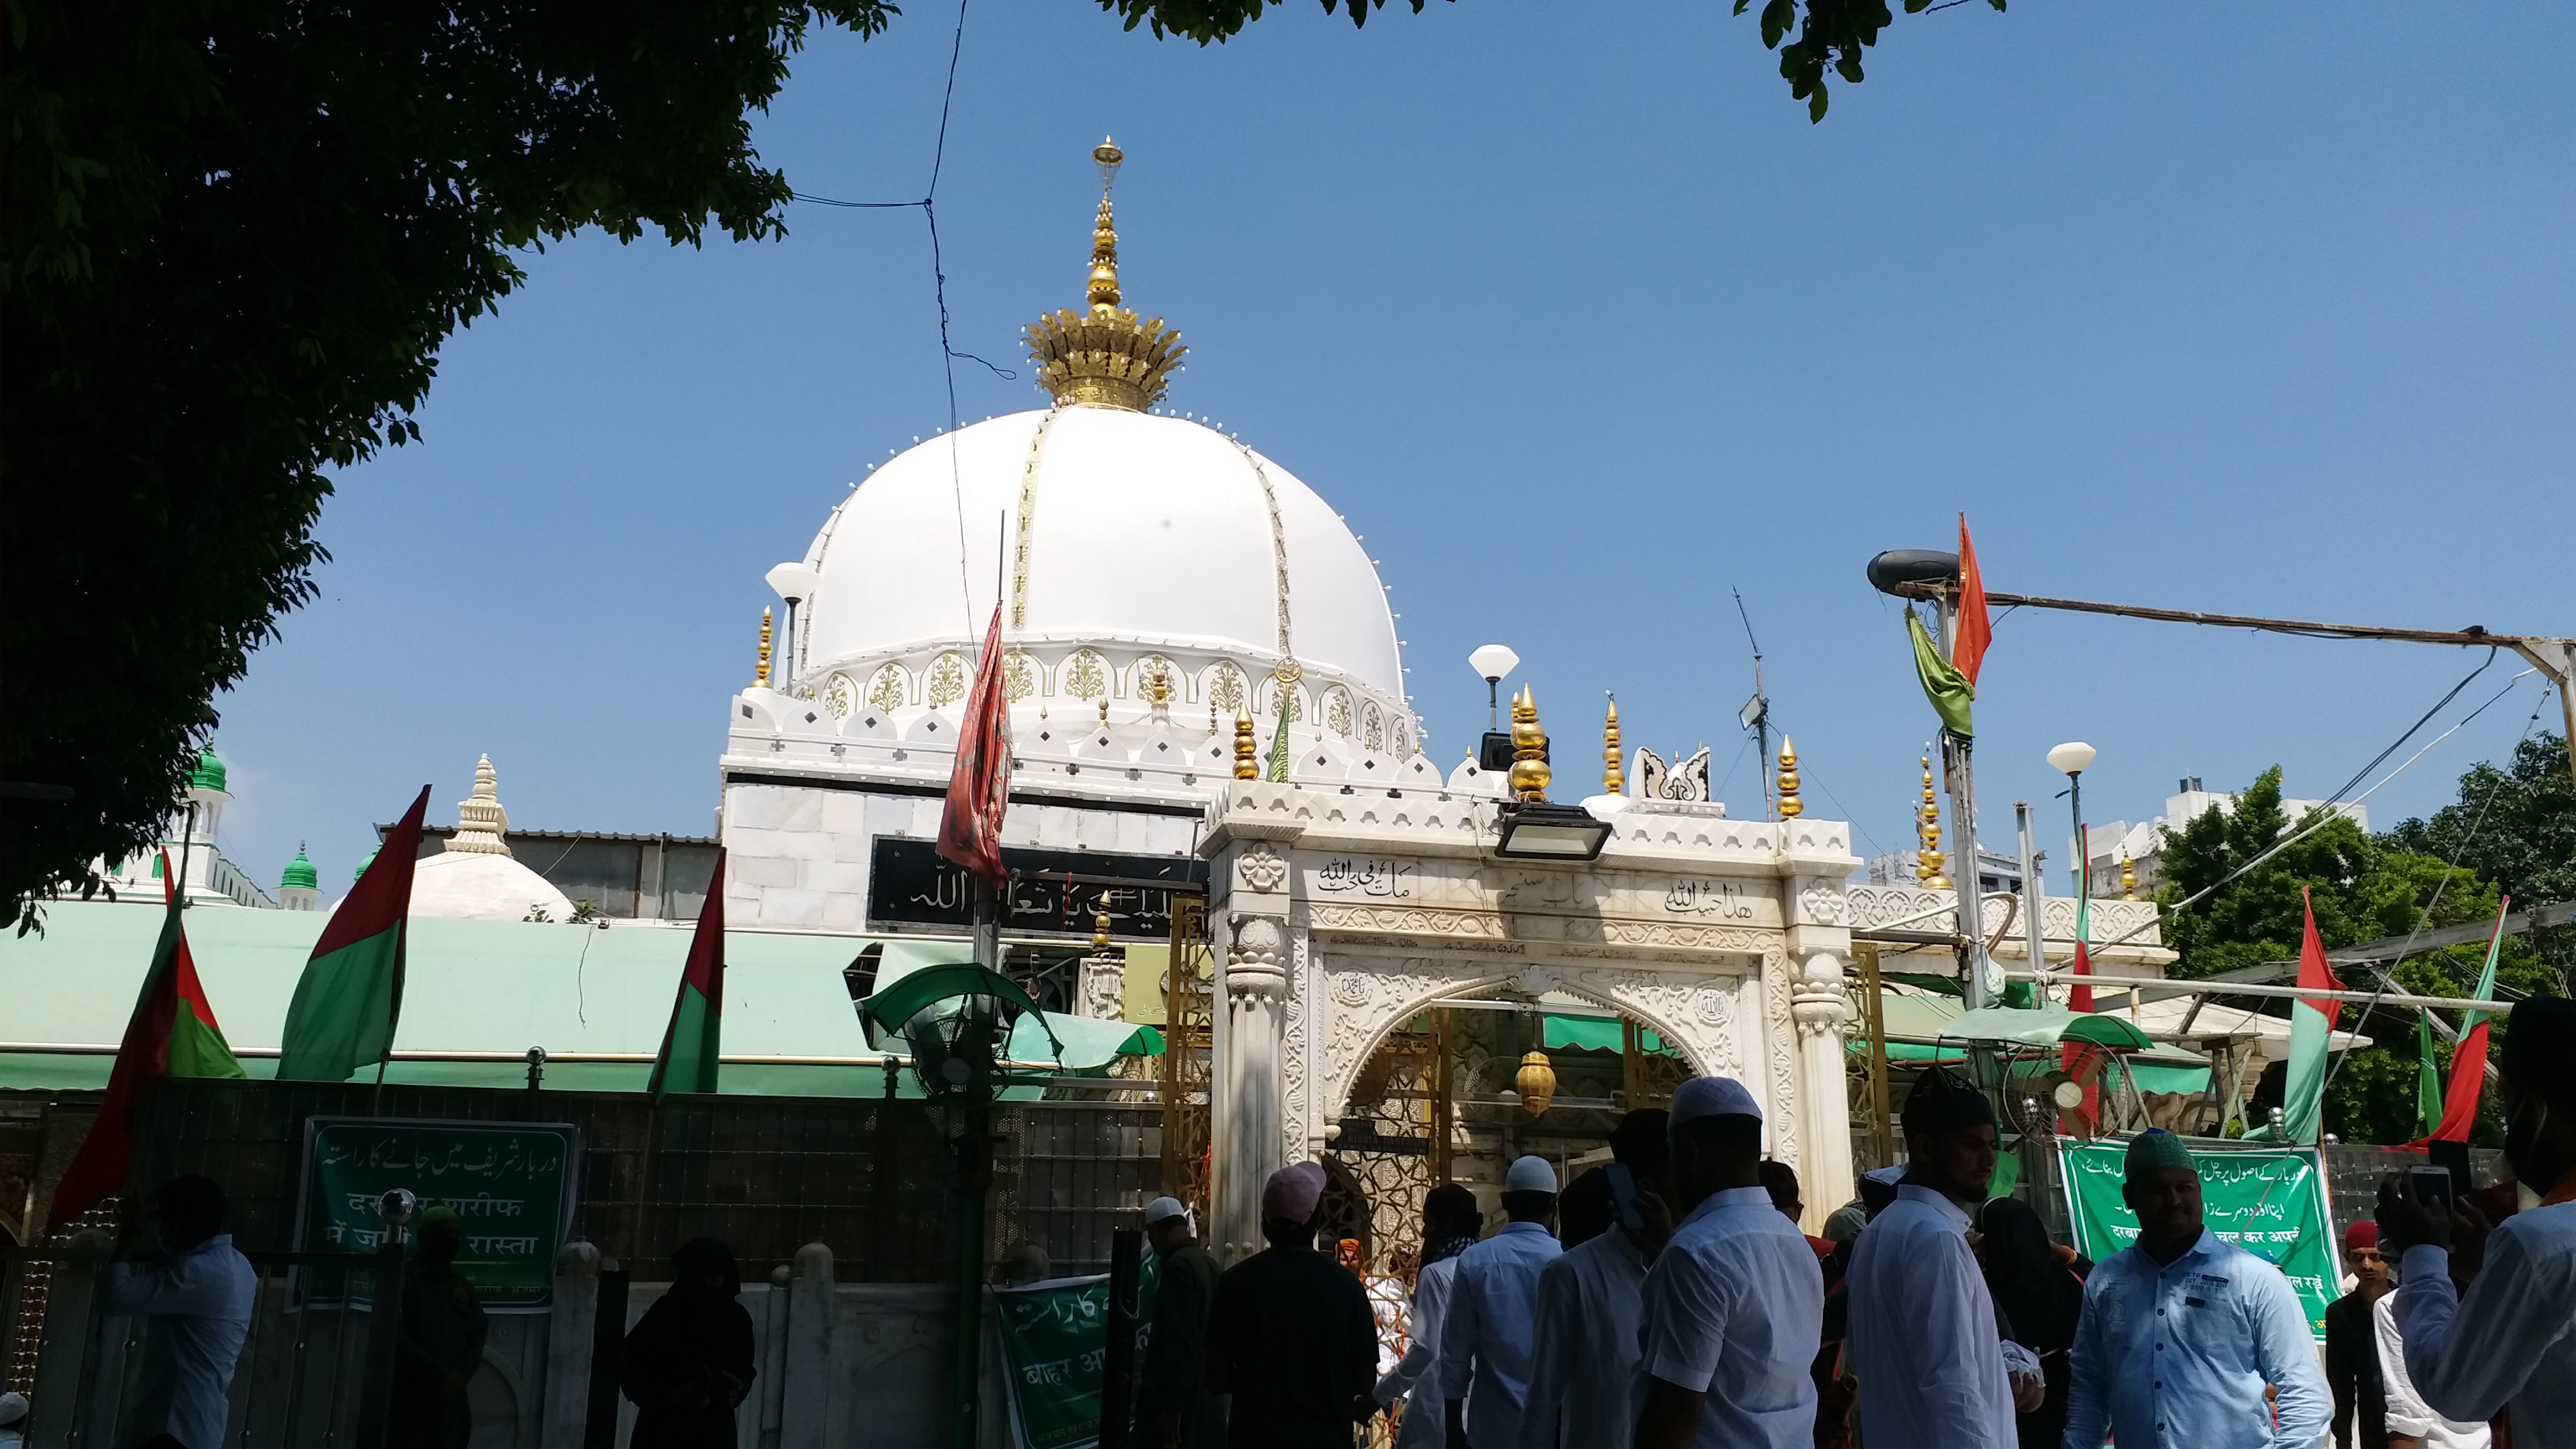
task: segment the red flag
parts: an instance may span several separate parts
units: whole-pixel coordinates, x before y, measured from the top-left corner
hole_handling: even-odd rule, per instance
[[[240,1077],[244,1074],[223,1039],[194,968],[181,921],[181,891],[166,851],[162,853],[166,916],[163,930],[120,1047],[96,1118],[54,1192],[47,1218],[56,1227],[70,1222],[122,1189],[131,1163],[133,1113],[153,1087],[169,1075]]]
[[[1951,665],[1973,685],[1977,682],[1983,657],[1992,639],[1985,591],[1964,512],[1960,516],[1959,541],[1961,584],[1953,638]]]
[[[999,837],[1007,804],[1011,761],[1006,725],[1008,700],[1002,682],[1001,605],[997,602],[967,698],[936,849],[938,854],[1001,887],[1007,879],[1000,853]]]
[[[2484,1013],[2471,1012],[2474,1021],[2457,1045],[2441,1120],[2432,1137],[2438,1140],[2466,1142],[2475,1121],[2488,1058],[2488,1018]],[[2491,999],[2502,929],[2510,903],[2510,896],[2503,898],[2476,993],[2479,999]]]
[[[2079,826],[2078,841],[2079,866],[2075,948],[2068,1004],[2072,1012],[2091,1013],[2095,1008],[2089,977],[2093,974],[2089,956],[2089,830]],[[2084,1096],[2079,1111],[2088,1122],[2098,1125],[2100,1119],[2098,1075],[2088,1075],[2097,1049],[2090,1044],[2062,1044],[2061,1049],[2061,1070],[2082,1082]]]
[[[2336,976],[2327,960],[2317,928],[2307,890],[2303,887],[2304,926],[2297,986],[2304,990],[2345,990],[2345,986]],[[2322,1015],[2329,1035],[2336,1026],[2342,1002],[2332,998],[2300,997],[2299,1002]]]

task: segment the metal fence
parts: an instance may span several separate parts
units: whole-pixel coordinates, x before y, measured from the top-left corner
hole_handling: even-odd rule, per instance
[[[993,1242],[1002,1252],[1026,1242],[1044,1249],[1057,1276],[1107,1272],[1113,1228],[1138,1226],[1143,1205],[1162,1193],[1164,1110],[1156,1103],[1046,1101],[1007,1105],[997,1116],[997,1130],[1004,1140],[997,1149]]]

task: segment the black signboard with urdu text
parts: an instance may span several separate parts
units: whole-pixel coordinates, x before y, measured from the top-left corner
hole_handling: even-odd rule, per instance
[[[1169,940],[1173,893],[1204,893],[1207,864],[1195,858],[1003,847],[1002,856],[1011,878],[1001,930],[1008,936],[1091,938],[1098,910],[1108,909],[1113,941],[1162,943]],[[934,841],[880,836],[873,843],[867,914],[872,928],[971,929],[972,880],[962,868],[937,855]]]

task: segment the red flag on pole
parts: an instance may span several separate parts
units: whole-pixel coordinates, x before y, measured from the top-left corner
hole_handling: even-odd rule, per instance
[[[1959,550],[1961,582],[1951,664],[1973,686],[1977,681],[1983,657],[1991,641],[1991,627],[1981,575],[1964,513],[1959,514]]]
[[[1007,728],[1007,695],[1002,683],[1001,605],[997,602],[967,698],[936,848],[938,854],[1000,887],[1007,881],[998,843],[1007,803],[1011,762]]]
[[[2440,1124],[2432,1135],[2437,1140],[2466,1142],[2475,1121],[2488,1059],[2488,1018],[2484,1013],[2469,1012],[2472,1021],[2457,1045]],[[2476,995],[2480,1000],[2492,1000],[2502,929],[2510,903],[2510,896],[2502,898]]]
[[[68,1224],[123,1188],[131,1159],[133,1114],[155,1085],[170,1075],[242,1078],[244,1074],[221,1034],[196,971],[184,934],[180,886],[165,850],[162,854],[166,921],[134,1010],[116,1056],[98,1113],[53,1195],[47,1218],[54,1225]]]

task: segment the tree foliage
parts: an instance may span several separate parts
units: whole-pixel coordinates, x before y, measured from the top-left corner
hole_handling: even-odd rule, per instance
[[[534,5],[488,0],[141,0],[5,0],[0,109],[9,129],[0,296],[0,779],[70,787],[68,803],[10,799],[0,838],[0,925],[48,890],[97,884],[89,862],[121,857],[153,837],[215,717],[211,699],[313,588],[314,524],[335,470],[411,437],[441,342],[521,282],[513,252],[596,225],[627,241],[656,228],[673,244],[777,235],[789,185],[751,151],[747,113],[773,97],[812,23],[876,33],[895,9],[883,1],[666,0]]]
[[[2162,839],[2160,902],[2169,908],[2165,940],[2181,955],[2171,974],[2198,980],[2232,969],[2296,961],[2303,931],[2303,887],[2328,951],[2432,928],[2492,921],[2505,887],[2482,863],[2544,879],[2567,858],[2549,856],[2561,830],[2576,829],[2576,791],[2567,790],[2563,754],[2550,755],[2525,778],[2533,748],[2526,744],[2510,777],[2482,763],[2462,777],[2462,804],[2374,837],[2344,817],[2292,819],[2282,805],[2279,767],[2264,771],[2225,810],[2215,806]],[[2412,1010],[2347,1006],[2340,1025],[2373,1038],[2373,1046],[2347,1053],[2336,1069],[2324,1103],[2325,1129],[2350,1142],[2403,1142],[2415,1138],[2419,1054]],[[2410,955],[2388,973],[2397,992],[2463,998],[2473,992],[2484,958],[2483,942]],[[2528,937],[2507,937],[2498,957],[2499,999],[2564,991],[2563,980]],[[2337,973],[2354,989],[2369,991],[2383,982],[2364,967],[2346,966]],[[2479,1142],[2501,1141],[2501,1122],[2490,1101],[2475,1135]],[[2447,1082],[2451,1044],[2436,1034],[2436,1066]],[[2286,1015],[2287,1002],[2241,998],[2241,1004]],[[2491,794],[2496,801],[2473,834],[2468,826]],[[2264,859],[2276,844],[2310,826],[2309,832]],[[2173,910],[2212,885],[2209,899]],[[2491,1033],[2499,1045],[2506,1026],[2498,1018]]]
[[[1758,19],[1763,46],[1779,52],[1779,72],[1789,85],[1792,98],[1807,101],[1811,122],[1821,122],[1829,105],[1828,70],[1853,85],[1863,82],[1863,54],[1895,19],[1885,0],[1765,0]],[[1122,16],[1128,29],[1147,26],[1157,35],[1177,35],[1206,44],[1223,42],[1284,0],[1099,0],[1102,8]],[[1363,27],[1372,13],[1385,7],[1388,0],[1320,0],[1325,13],[1345,13],[1355,27]],[[1965,0],[1901,0],[1907,15],[1948,8]],[[1734,13],[1740,16],[1750,10],[1753,0],[1735,0]],[[2005,11],[2007,0],[1984,0],[1994,11]],[[1428,0],[1408,0],[1415,14],[1424,10]]]

